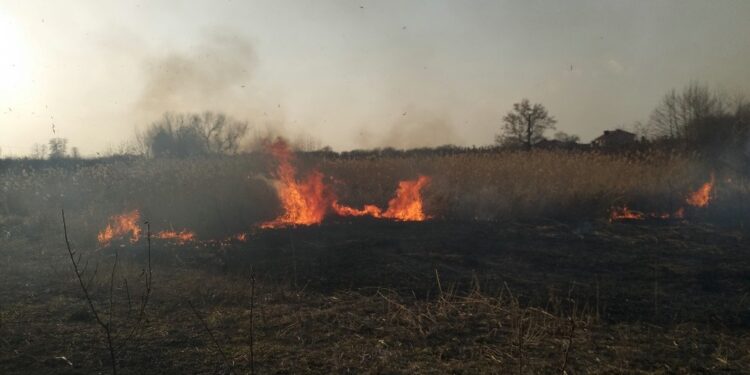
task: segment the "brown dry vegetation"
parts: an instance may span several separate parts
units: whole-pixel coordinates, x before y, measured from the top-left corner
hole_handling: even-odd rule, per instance
[[[625,203],[654,211],[669,210],[684,203],[685,195],[705,182],[716,168],[682,155],[658,154],[630,155],[545,151],[535,152],[479,153],[458,155],[349,159],[300,156],[301,174],[316,167],[325,174],[342,201],[356,205],[371,201],[383,206],[392,195],[399,180],[414,178],[418,174],[431,175],[433,182],[425,192],[428,213],[438,218],[483,220],[541,218],[605,218],[611,206]],[[97,231],[108,216],[128,210],[141,209],[156,227],[189,227],[208,238],[235,233],[274,216],[278,208],[268,179],[272,161],[265,155],[253,155],[196,159],[136,159],[80,165],[70,163],[65,167],[10,163],[0,176],[0,212],[3,216],[30,218],[51,229],[58,226],[57,214],[62,207],[88,219],[78,225],[79,230]],[[737,209],[748,189],[741,177],[720,169],[714,212]]]
[[[682,203],[684,194],[703,183],[713,168],[678,155],[625,156],[578,153],[538,152],[352,160],[300,157],[300,164],[320,167],[345,203],[387,202],[399,180],[421,173],[434,177],[425,194],[427,213],[437,218],[420,224],[334,218],[320,226],[254,232],[246,243],[182,245],[156,240],[153,247],[154,290],[142,330],[116,353],[120,373],[248,373],[250,369],[250,334],[254,336],[254,362],[256,373],[559,373],[740,373],[750,371],[750,268],[747,236],[739,224],[745,215],[743,179],[718,169],[716,199],[706,211],[694,212],[688,222],[608,223],[607,208],[622,201],[654,211]],[[95,307],[107,308],[114,252],[120,257],[113,288],[115,344],[131,328],[134,300],[143,286],[146,243],[121,243],[96,251],[95,235],[111,214],[138,207],[154,229],[188,227],[205,239],[230,235],[276,215],[277,203],[265,179],[270,162],[256,155],[235,158],[119,161],[72,168],[33,168],[12,165],[0,174],[0,373],[94,373],[111,371],[107,345],[87,306],[67,258],[58,209],[65,207],[73,246],[89,264],[87,271]],[[187,303],[194,305],[219,343],[218,349]],[[251,325],[249,273],[257,274]]]

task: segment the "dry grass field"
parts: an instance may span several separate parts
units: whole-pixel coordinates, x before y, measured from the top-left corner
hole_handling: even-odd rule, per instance
[[[747,186],[741,176],[681,155],[628,155],[541,151],[530,153],[491,153],[350,159],[299,154],[294,161],[300,178],[316,168],[341,202],[358,208],[368,203],[386,207],[400,181],[427,174],[432,179],[422,192],[427,221],[413,222],[329,215],[320,225],[262,229],[257,225],[275,218],[281,209],[273,183],[274,159],[264,155],[181,160],[128,159],[63,163],[4,162],[0,178],[0,373],[42,373],[81,374],[113,372],[128,374],[159,373],[733,373],[750,372],[750,246],[744,221],[748,217]],[[138,209],[143,233],[136,242],[121,237],[102,247],[96,239],[112,215]],[[610,221],[610,208],[625,205],[641,212],[672,212],[684,206],[684,218]],[[707,207],[689,207],[685,198],[708,181],[713,172],[715,180]],[[148,225],[152,232],[187,229],[194,232],[198,240],[183,242],[148,237]],[[71,249],[90,298],[82,290],[66,247],[60,212],[64,207]]]
[[[737,215],[749,188],[742,177],[684,156],[664,154],[624,155],[549,151],[538,151],[533,153],[519,152],[351,159],[314,157],[301,155],[296,159],[301,175],[313,169],[320,170],[341,201],[357,205],[369,202],[384,205],[392,195],[400,180],[411,179],[420,174],[431,176],[432,182],[423,194],[427,211],[435,218],[470,220],[512,220],[534,218],[579,218],[592,219],[606,217],[611,207],[626,204],[645,210],[657,211],[673,209],[684,204],[685,196],[708,180],[713,171],[720,177],[710,210],[712,214]],[[7,219],[13,217],[36,221],[53,229],[59,227],[59,210],[64,207],[75,217],[85,217],[78,230],[98,231],[108,216],[138,208],[157,227],[189,227],[209,237],[238,232],[273,216],[280,210],[270,181],[274,162],[266,155],[254,154],[245,156],[196,159],[128,159],[96,163],[65,163],[64,168],[42,163],[8,163],[0,175],[0,213]]]

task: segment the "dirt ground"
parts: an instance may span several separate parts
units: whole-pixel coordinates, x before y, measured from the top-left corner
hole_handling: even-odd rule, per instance
[[[118,374],[171,373],[436,373],[750,373],[750,241],[741,231],[711,225],[674,222],[609,223],[605,221],[557,222],[436,221],[405,223],[370,220],[339,220],[312,227],[254,231],[245,242],[178,244],[154,240],[151,247],[152,290],[142,316],[140,310],[148,268],[146,241],[115,244],[98,252],[77,247],[85,235],[68,229],[95,307],[106,323],[109,317]],[[59,374],[110,373],[112,369],[105,333],[92,314],[70,263],[62,232],[34,234],[17,227],[0,245],[0,374],[54,373]]]

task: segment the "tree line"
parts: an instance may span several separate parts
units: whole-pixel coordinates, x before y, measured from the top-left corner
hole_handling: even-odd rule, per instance
[[[651,113],[646,123],[637,125],[644,141],[650,143],[651,147],[675,149],[697,153],[701,156],[733,163],[747,162],[750,157],[750,103],[743,94],[729,95],[723,92],[711,90],[707,85],[696,82],[691,82],[679,90],[674,88],[665,94]],[[502,132],[496,136],[496,144],[501,147],[531,149],[547,139],[544,134],[550,130],[554,130],[557,122],[542,104],[532,103],[526,98],[519,102],[504,116]],[[554,139],[563,143],[578,143],[578,138],[558,131]]]
[[[637,124],[638,130],[652,147],[678,149],[699,153],[703,156],[742,164],[750,158],[750,102],[742,95],[729,95],[712,90],[706,85],[696,82],[691,82],[682,88],[669,90],[663,97],[651,113],[647,122]],[[190,157],[238,154],[246,145],[250,127],[247,121],[240,121],[221,113],[204,112],[179,114],[167,113],[136,135],[134,145],[113,154],[139,154],[151,157]],[[501,132],[496,135],[494,147],[502,149],[516,149],[531,150],[543,143],[551,141],[566,145],[579,145],[579,137],[562,132],[556,132],[551,140],[545,135],[552,130],[556,130],[557,119],[540,103],[533,103],[525,98],[514,105],[502,118]],[[79,158],[78,148],[73,147],[68,152],[68,141],[63,138],[53,138],[45,145],[35,145],[32,151],[32,157],[42,159]],[[321,146],[320,142],[302,139],[298,143],[307,151],[318,150],[325,154],[332,154],[330,148]],[[273,135],[256,133],[252,142],[257,149],[262,139]],[[455,152],[459,147],[447,145],[437,149],[443,152]],[[384,154],[391,153],[386,147]]]

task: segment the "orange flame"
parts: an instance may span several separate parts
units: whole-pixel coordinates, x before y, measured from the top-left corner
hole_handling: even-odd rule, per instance
[[[426,176],[419,176],[417,180],[409,180],[400,182],[394,198],[389,201],[388,209],[384,212],[376,206],[372,205],[365,205],[363,209],[358,209],[350,207],[334,202],[332,205],[333,210],[340,216],[364,216],[368,215],[377,218],[385,218],[403,221],[423,221],[429,218],[423,211],[423,203],[421,193],[421,189],[425,187],[430,182],[430,178]]]
[[[169,240],[174,240],[178,243],[183,244],[187,242],[195,241],[195,233],[190,231],[184,230],[179,232],[171,230],[169,231],[161,231],[154,234],[154,238]]]
[[[673,219],[684,219],[686,212],[685,207],[679,207],[673,214],[665,213],[658,214],[654,213],[645,214],[641,212],[633,211],[629,210],[626,205],[620,208],[613,207],[610,212],[610,221],[623,220],[641,220],[646,218]],[[715,183],[715,175],[711,172],[710,180],[702,185],[698,190],[689,194],[685,200],[688,205],[699,208],[703,208],[707,207],[712,198],[712,194]]]
[[[685,209],[682,207],[679,208],[672,214],[666,212],[658,213],[645,213],[631,210],[626,206],[621,207],[612,207],[610,213],[610,222],[621,220],[643,220],[647,218],[664,220],[677,219],[685,219]]]
[[[682,207],[680,207],[680,208],[676,210],[673,216],[674,218],[679,219],[683,219],[685,216],[685,209]]]
[[[610,212],[610,221],[623,220],[642,220],[645,218],[643,213],[635,211],[630,210],[626,205],[622,207],[613,207]]]
[[[130,242],[133,243],[138,241],[141,233],[141,229],[137,223],[140,218],[140,214],[138,210],[133,210],[131,212],[119,215],[115,215],[111,217],[109,222],[104,230],[100,231],[97,237],[100,246],[106,246],[114,239],[123,237],[129,233],[130,233]]]
[[[365,205],[363,209],[358,209],[341,204],[335,201],[332,205],[334,212],[340,216],[370,216],[378,218],[382,217],[382,210],[374,205]]]
[[[321,223],[329,207],[333,200],[327,188],[323,182],[323,176],[320,172],[314,171],[303,181],[298,181],[295,176],[297,172],[291,162],[293,156],[286,143],[282,140],[278,140],[270,146],[270,151],[277,159],[279,163],[276,173],[278,180],[276,184],[276,190],[284,212],[274,220],[260,224],[262,228],[274,228],[295,225],[311,225]]]
[[[713,173],[712,173],[709,181],[705,183],[696,191],[690,194],[686,199],[686,203],[692,206],[702,208],[707,207],[711,199],[711,195],[715,182],[715,177]]]
[[[417,180],[411,181],[400,181],[395,197],[389,201],[388,210],[381,216],[388,218],[404,221],[423,221],[429,218],[423,211],[423,204],[421,194],[421,189],[427,185],[431,181],[429,177],[425,176],[419,176]]]
[[[417,180],[400,182],[394,198],[389,201],[388,209],[384,211],[374,205],[365,205],[361,210],[341,204],[337,200],[335,196],[325,184],[323,174],[317,171],[313,171],[303,180],[297,180],[296,175],[296,170],[292,164],[293,154],[284,140],[279,139],[268,146],[271,154],[276,158],[279,163],[275,174],[277,179],[275,187],[284,212],[275,219],[261,224],[260,228],[274,228],[298,225],[311,225],[321,223],[327,213],[331,210],[341,216],[371,216],[377,218],[385,218],[403,221],[421,221],[429,218],[423,211],[423,204],[420,190],[430,183],[430,178],[426,176],[420,176]]]

